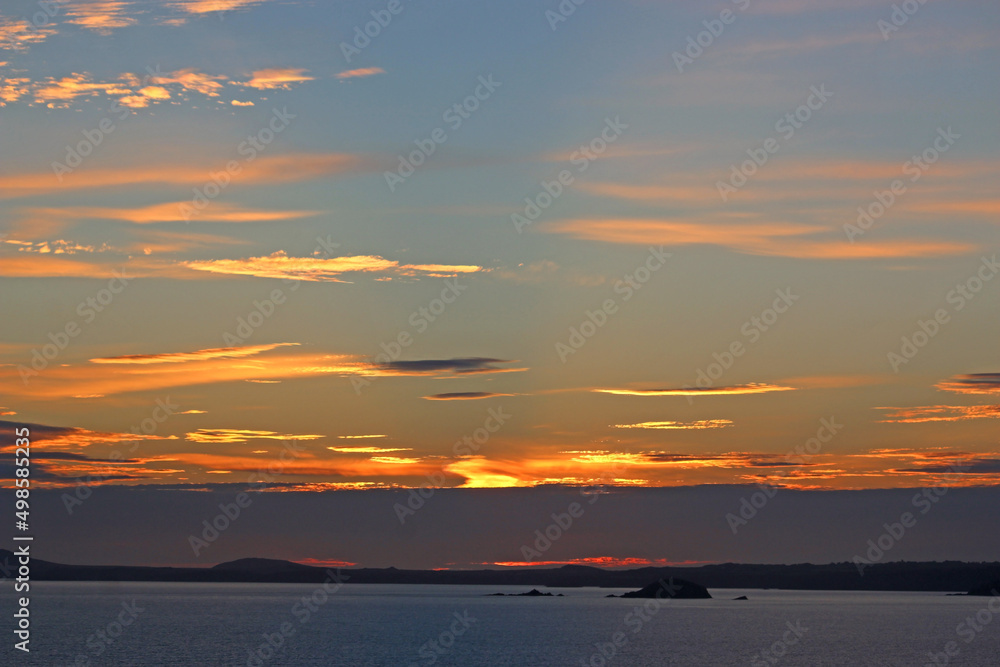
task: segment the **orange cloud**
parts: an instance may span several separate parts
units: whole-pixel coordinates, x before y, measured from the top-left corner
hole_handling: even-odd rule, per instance
[[[48,37],[56,33],[55,26],[47,26],[35,27],[24,20],[14,20],[0,17],[0,50],[6,50],[23,51],[32,45],[43,41]]]
[[[693,396],[754,394],[795,390],[795,387],[777,385],[765,383],[752,383],[748,384],[704,388],[692,387],[661,389],[597,388],[589,391],[618,395],[643,396]]]
[[[45,104],[51,107],[67,107],[69,103],[79,97],[92,97],[102,94],[112,96],[129,95],[133,93],[131,88],[120,82],[92,82],[88,73],[74,73],[59,79],[50,76],[46,83],[40,83],[35,86],[33,93],[35,102]]]
[[[379,67],[370,67],[368,68],[362,68],[344,71],[339,73],[336,75],[338,79],[344,79],[365,77],[385,73],[385,70]]]
[[[150,79],[152,83],[161,85],[166,84],[176,84],[187,90],[195,91],[210,97],[217,97],[224,86],[219,81],[228,79],[223,75],[210,75],[193,68],[188,68],[175,71],[169,74],[155,76]]]
[[[250,7],[259,4],[265,0],[177,0],[169,4],[169,6],[191,14],[203,14],[215,12],[224,12],[237,10]]]
[[[682,246],[687,245],[714,245],[745,254],[818,259],[872,259],[910,257],[929,257],[970,253],[978,247],[974,244],[941,240],[872,240],[854,244],[841,238],[842,233],[830,232],[824,227],[794,223],[732,223],[712,224],[701,221],[649,219],[577,219],[554,222],[541,227],[542,231],[566,235],[579,239],[621,244]],[[809,238],[825,232],[826,239]]]
[[[89,2],[70,5],[67,9],[68,22],[94,31],[103,35],[110,35],[113,29],[134,25],[136,20],[125,15],[125,11],[131,3],[123,0],[93,0]]]
[[[477,400],[489,398],[513,396],[516,394],[504,393],[482,392],[451,392],[424,396],[422,398],[428,400],[444,401],[457,400]]]
[[[906,408],[881,407],[877,410],[893,410],[882,423],[910,423],[947,422],[986,418],[1000,418],[1000,405],[963,406],[936,405]]]
[[[327,449],[338,453],[359,454],[372,454],[389,453],[407,451],[412,451],[412,448],[393,448],[371,447],[340,447],[328,446]]]
[[[340,439],[362,439],[377,438],[381,438],[388,437],[384,434],[361,434],[359,435],[338,435],[337,438]]]
[[[245,443],[249,440],[267,439],[278,440],[313,440],[325,437],[321,435],[310,435],[284,434],[271,431],[262,431],[238,429],[198,429],[197,431],[186,433],[186,439],[192,442],[215,444],[224,444]]]
[[[255,346],[218,348],[205,349],[189,353],[165,353],[148,355],[129,355],[90,359],[91,363],[104,364],[145,364],[180,363],[218,359],[229,359],[253,356],[282,347],[297,346],[297,343],[278,343]]]
[[[481,271],[483,267],[467,265],[401,265],[395,261],[372,255],[350,256],[331,258],[309,257],[290,257],[282,250],[269,256],[230,260],[210,260],[185,262],[185,266],[196,270],[229,275],[240,275],[281,279],[293,279],[320,282],[346,282],[339,279],[343,273],[363,272],[394,273],[405,276],[414,276],[422,273],[440,277]]]
[[[304,75],[307,70],[299,68],[275,68],[255,71],[251,79],[245,82],[239,82],[239,85],[255,88],[260,90],[275,89],[290,89],[292,84],[314,80],[314,77]]]
[[[187,203],[190,208],[190,202],[169,202],[134,208],[86,207],[47,208],[25,208],[25,213],[34,216],[76,220],[87,219],[102,219],[119,220],[139,224],[191,221],[202,222],[225,222],[229,223],[246,222],[283,221],[318,215],[320,211],[292,211],[248,209],[237,205],[217,201],[212,206],[182,214],[182,206]]]
[[[1000,373],[979,373],[975,374],[960,375],[935,385],[937,389],[957,393],[979,395],[1000,394]]]
[[[691,422],[663,421],[657,421],[628,424],[617,424],[613,428],[626,429],[643,429],[666,430],[699,430],[708,429],[725,428],[733,425],[732,421],[724,419],[714,419],[712,420],[702,420]]]
[[[509,474],[509,467],[489,461],[483,457],[470,457],[456,461],[445,466],[444,470],[449,473],[462,476],[466,479],[458,488],[493,488],[510,487],[531,485],[530,483],[523,481],[517,476]]]
[[[79,189],[115,188],[143,184],[160,184],[186,186],[200,186],[210,179],[209,173],[224,167],[216,162],[206,162],[202,164],[168,164],[154,163],[144,166],[105,168],[80,168],[65,176],[61,182],[49,171],[0,176],[0,199],[44,194],[49,192]],[[334,153],[294,153],[282,155],[264,155],[244,164],[233,180],[246,185],[296,182],[345,173],[358,173],[372,170],[376,167],[373,160],[357,155]]]

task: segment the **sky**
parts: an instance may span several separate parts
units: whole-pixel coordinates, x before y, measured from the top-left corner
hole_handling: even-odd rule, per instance
[[[2,485],[13,487],[15,428],[31,429],[32,483],[57,497],[131,493],[143,516],[185,515],[194,535],[205,511],[189,509],[192,492],[211,499],[249,489],[308,516],[322,507],[379,507],[391,527],[407,524],[409,489],[440,489],[497,510],[484,525],[512,521],[506,497],[546,511],[551,495],[598,488],[630,505],[666,512],[665,486],[688,498],[776,488],[840,508],[860,497],[888,519],[900,513],[883,490],[970,487],[992,494],[1000,476],[1000,363],[996,345],[998,218],[997,36],[1000,8],[988,0],[895,4],[874,0],[738,0],[710,3],[647,2],[353,3],[288,0],[13,0],[0,9],[0,408]],[[109,509],[77,524],[74,502],[59,501],[49,527],[88,526],[93,560],[105,555],[99,535],[127,544]],[[762,548],[704,547],[674,561],[788,560],[787,537]],[[387,540],[381,550],[323,555],[303,530],[281,557],[404,563]],[[672,559],[648,545],[602,554],[603,535],[561,547],[561,558]],[[517,548],[485,549],[481,541],[464,556],[413,559],[427,567],[516,562]],[[708,521],[724,540],[733,537],[725,512]],[[212,562],[188,549],[171,562]],[[844,555],[831,546],[807,556],[821,560]],[[523,486],[514,497],[482,490]],[[183,547],[188,534],[161,537]],[[524,516],[528,537],[540,519]]]

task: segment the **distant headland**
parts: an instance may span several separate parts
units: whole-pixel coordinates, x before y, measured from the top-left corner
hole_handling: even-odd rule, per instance
[[[800,590],[901,591],[967,592],[973,595],[991,595],[1000,580],[1000,562],[969,563],[954,561],[938,562],[890,562],[867,566],[862,577],[853,563],[776,565],[772,564],[715,564],[696,567],[645,567],[633,569],[604,569],[590,566],[568,565],[556,568],[514,567],[474,570],[403,570],[395,568],[341,568],[347,583],[486,585],[508,585],[556,588],[577,587],[640,588],[662,579],[678,578],[705,588],[785,589]],[[260,558],[245,558],[208,567],[103,566],[62,564],[31,558],[31,579],[37,581],[261,582],[278,583],[321,583],[327,580],[329,568],[310,566],[284,560]],[[16,578],[17,561],[12,551],[0,549],[0,578]]]

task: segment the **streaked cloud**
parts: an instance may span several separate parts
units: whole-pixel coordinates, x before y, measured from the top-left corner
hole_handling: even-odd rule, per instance
[[[141,441],[176,439],[176,437],[151,435],[150,434],[97,431],[75,427],[54,426],[21,422],[0,421],[0,428],[11,433],[18,428],[29,427],[31,434],[31,444],[34,449],[70,449],[77,450],[94,445],[111,445],[123,443],[133,443]],[[14,451],[15,445],[11,438],[8,444],[0,445],[0,451]]]
[[[217,171],[222,167],[214,161],[194,159],[180,163],[157,161],[139,165],[105,168],[79,168],[59,182],[50,170],[40,172],[24,173],[10,172],[0,177],[0,198],[10,198],[81,189],[116,188],[128,186],[156,184],[186,186],[203,186],[210,178],[210,172]],[[290,183],[349,173],[362,173],[375,169],[375,162],[369,157],[340,153],[292,153],[281,155],[264,155],[244,164],[235,181],[245,185]]]
[[[265,431],[238,429],[200,429],[186,434],[186,439],[192,442],[212,444],[222,444],[245,443],[251,440],[258,440],[262,439],[304,441],[320,439],[324,435],[304,434],[286,434],[270,431]]]
[[[959,406],[943,405],[934,405],[905,408],[883,407],[875,409],[891,411],[882,422],[887,423],[911,423],[948,422],[987,418],[1000,418],[1000,405]]]
[[[190,14],[204,14],[216,12],[223,12],[234,11],[248,8],[260,4],[266,0],[174,0],[168,3],[169,6]]]
[[[442,277],[481,271],[482,267],[470,265],[407,265],[375,255],[348,256],[332,258],[310,257],[289,257],[285,251],[278,251],[269,256],[230,260],[229,259],[192,261],[183,264],[195,270],[228,275],[239,275],[280,279],[292,279],[319,282],[345,282],[340,276],[349,273],[381,273],[412,277],[423,275],[434,277]]]
[[[243,82],[235,82],[240,85],[261,90],[290,89],[293,84],[314,80],[314,77],[305,75],[306,70],[301,68],[273,68],[253,72],[250,80]]]
[[[284,221],[319,215],[319,211],[273,210],[252,209],[224,202],[216,202],[200,210],[194,209],[189,201],[163,203],[131,208],[93,207],[81,207],[47,208],[33,207],[22,209],[26,215],[37,217],[48,217],[71,220],[103,219],[108,220],[117,220],[139,224],[145,224],[167,222],[223,222],[227,223]]]
[[[393,361],[375,364],[378,369],[387,375],[410,376],[419,376],[423,375],[441,377],[498,373],[519,372],[527,370],[526,368],[514,368],[497,366],[503,364],[517,363],[516,361],[481,357],[467,357],[465,358]]]
[[[131,2],[124,0],[90,0],[86,2],[75,3],[67,6],[66,13],[69,18],[68,22],[94,31],[102,35],[110,35],[114,29],[121,28],[136,24],[136,19],[126,15],[126,11],[130,8]]]
[[[135,355],[129,355],[90,359],[91,363],[102,364],[146,364],[179,363],[217,359],[228,359],[254,356],[277,348],[298,345],[297,343],[278,343],[272,344],[242,347],[213,348],[187,353],[170,353]]]
[[[360,439],[381,438],[388,437],[384,434],[362,434],[358,435],[338,435],[337,438],[340,439]]]
[[[435,394],[421,397],[427,400],[447,401],[454,400],[476,400],[497,397],[513,396],[516,394],[485,392],[450,392],[448,393]]]
[[[52,25],[47,26],[35,27],[24,20],[5,18],[0,18],[0,50],[22,51],[33,45],[43,41],[56,33],[56,28]]]
[[[713,224],[698,220],[635,219],[586,219],[564,220],[542,225],[541,230],[580,239],[619,244],[680,246],[693,245],[708,245],[722,247],[744,254],[812,259],[870,259],[932,257],[966,254],[977,250],[976,244],[947,240],[891,239],[874,239],[854,244],[844,239],[842,231],[833,232],[824,227],[797,223],[777,223]]]
[[[361,78],[384,73],[386,71],[379,67],[369,67],[342,71],[335,76],[339,79]]]
[[[1000,394],[1000,373],[982,373],[959,375],[939,383],[935,385],[938,389],[956,393],[978,395]]]
[[[409,451],[414,451],[410,448],[389,448],[369,446],[349,447],[328,446],[326,449],[339,453],[354,454],[376,454]]]
[[[603,388],[596,388],[589,391],[618,395],[641,396],[691,396],[755,394],[785,391],[794,391],[795,387],[785,386],[766,383],[750,383],[746,384],[703,388],[699,387],[670,388],[660,389]]]
[[[626,429],[678,430],[699,430],[708,429],[725,428],[733,425],[732,421],[724,419],[714,419],[712,420],[701,420],[690,422],[666,421],[655,421],[627,424],[615,424],[613,428]]]

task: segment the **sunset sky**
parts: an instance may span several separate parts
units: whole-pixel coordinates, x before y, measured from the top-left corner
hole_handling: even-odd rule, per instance
[[[271,469],[266,489],[287,491],[417,487],[678,486],[767,483],[806,491],[995,485],[1000,479],[1000,359],[997,346],[1000,89],[997,85],[999,6],[990,0],[925,3],[912,15],[896,14],[888,0],[737,0],[713,3],[593,2],[562,15],[557,2],[445,3],[264,0],[13,1],[0,11],[0,299],[0,413],[5,429],[32,424],[34,481],[53,488],[108,484],[220,490],[262,481],[258,471]],[[11,441],[0,470],[11,487]]]

